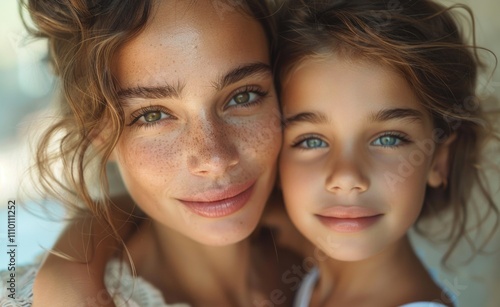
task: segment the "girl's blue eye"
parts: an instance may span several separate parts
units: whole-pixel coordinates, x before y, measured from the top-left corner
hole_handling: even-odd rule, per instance
[[[327,147],[327,144],[322,140],[318,138],[308,138],[294,145],[294,147],[299,147],[305,149],[309,149],[322,148]]]
[[[382,135],[373,141],[371,145],[377,146],[388,147],[396,147],[408,142],[408,141],[404,136],[394,135]]]

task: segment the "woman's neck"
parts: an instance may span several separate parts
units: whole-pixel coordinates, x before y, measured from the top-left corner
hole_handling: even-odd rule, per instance
[[[195,306],[213,305],[222,306],[253,306],[251,302],[259,292],[259,278],[250,260],[250,243],[248,239],[226,246],[207,246],[194,241],[162,225],[145,222],[130,241],[128,245],[136,266],[137,274],[149,281],[162,292],[167,303],[185,302]]]
[[[345,262],[329,259],[319,263],[320,279],[314,291],[311,306],[329,306],[331,301],[335,301],[335,306],[381,306],[398,305],[415,301],[432,301],[441,298],[441,291],[435,284],[416,255],[407,237],[406,236],[392,246],[381,253],[362,261],[352,262]]]

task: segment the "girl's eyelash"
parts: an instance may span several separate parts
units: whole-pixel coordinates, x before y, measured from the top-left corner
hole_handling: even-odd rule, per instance
[[[131,120],[129,124],[127,124],[127,126],[131,126],[135,124],[139,127],[144,126],[152,127],[160,122],[160,120],[154,122],[148,123],[137,123],[139,119],[149,113],[155,112],[159,112],[163,113],[170,114],[170,111],[160,106],[146,106],[148,107],[143,107],[133,112],[130,116]]]
[[[390,148],[396,148],[398,147],[412,142],[410,138],[405,134],[397,132],[386,132],[376,137],[374,141],[370,142],[372,143],[381,138],[386,137],[393,137],[398,139],[403,144],[389,145],[376,145],[381,147]],[[312,134],[308,135],[305,135],[294,141],[291,145],[292,148],[305,149],[303,150],[312,149],[314,148],[305,148],[301,146],[302,143],[310,139],[316,139],[321,141],[328,145],[327,142],[324,141],[322,137],[321,137],[317,135]]]
[[[393,145],[379,145],[386,148],[396,148],[398,147],[412,142],[410,138],[405,134],[398,132],[386,132],[376,137],[375,139],[372,143],[376,140],[381,139],[379,138],[390,136],[388,137],[393,137],[399,139],[402,143],[403,144]]]
[[[317,135],[312,134],[310,135],[306,135],[302,136],[298,139],[293,142],[292,141],[291,147],[294,148],[302,149],[307,150],[307,148],[303,148],[299,146],[305,141],[309,139],[316,139],[320,140],[325,143],[326,143],[323,139],[323,138]]]

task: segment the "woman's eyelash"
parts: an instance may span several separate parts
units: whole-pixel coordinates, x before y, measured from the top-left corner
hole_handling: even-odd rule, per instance
[[[250,98],[252,94],[256,94],[258,97],[251,101],[246,102],[237,104],[230,107],[249,107],[259,103],[263,101],[263,98],[267,96],[269,92],[261,89],[261,87],[248,85],[242,88],[240,88],[231,93],[229,101],[227,103],[228,106],[238,95],[248,93]]]
[[[144,107],[134,112],[130,115],[131,120],[129,124],[127,124],[127,126],[131,126],[135,124],[138,124],[138,126],[151,126],[156,124],[161,120],[153,121],[155,122],[145,123],[137,123],[143,116],[148,115],[146,114],[157,112],[164,113],[169,115],[170,114],[169,110],[166,109],[160,106],[147,106],[149,107]]]

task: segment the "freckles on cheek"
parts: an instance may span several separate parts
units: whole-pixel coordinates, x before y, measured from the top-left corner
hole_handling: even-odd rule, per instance
[[[281,147],[281,142],[282,134],[280,126],[275,122],[277,121],[274,117],[270,117],[266,120],[256,121],[245,123],[244,128],[237,130],[233,137],[239,144],[239,146],[245,154],[261,161],[267,161],[260,166],[266,168],[272,167],[275,165],[278,154]]]
[[[137,179],[144,177],[149,181],[153,178],[157,178],[157,181],[165,181],[174,176],[170,175],[175,174],[175,170],[181,169],[181,159],[180,146],[175,146],[171,141],[167,141],[161,138],[139,137],[124,143],[120,147],[122,167],[130,174],[137,177]]]

